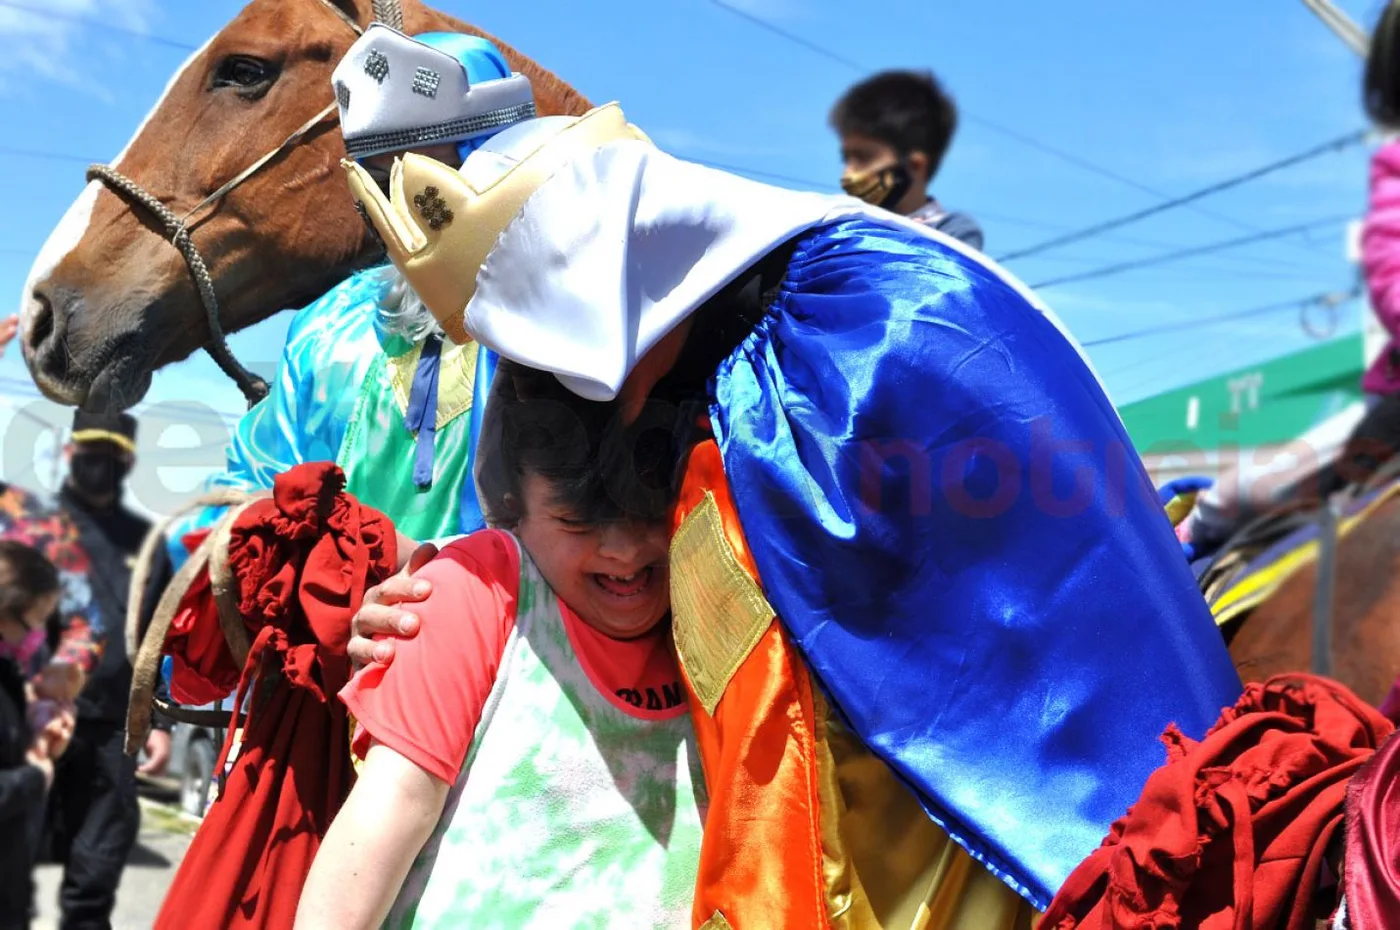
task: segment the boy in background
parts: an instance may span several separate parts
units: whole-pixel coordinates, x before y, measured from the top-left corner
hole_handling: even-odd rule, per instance
[[[847,193],[873,205],[901,214],[981,250],[984,236],[980,226],[967,214],[948,211],[926,191],[936,174],[957,127],[957,107],[930,72],[885,71],[852,86],[837,102],[830,113],[830,124],[839,136],[844,170],[840,184]]]

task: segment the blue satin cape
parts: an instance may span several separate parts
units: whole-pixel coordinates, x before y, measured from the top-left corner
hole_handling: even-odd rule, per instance
[[[769,315],[716,371],[711,414],[732,492],[767,595],[818,679],[859,736],[916,790],[930,816],[990,869],[1042,910],[1068,875],[1136,799],[1148,775],[1166,761],[1159,737],[1171,722],[1199,738],[1243,689],[1144,469],[1096,377],[1055,325],[995,272],[942,243],[856,217],[813,228],[802,239]]]

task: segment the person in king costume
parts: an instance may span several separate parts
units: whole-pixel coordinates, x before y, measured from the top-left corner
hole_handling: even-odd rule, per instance
[[[852,199],[786,191],[678,160],[656,149],[610,104],[579,118],[540,118],[502,132],[457,168],[410,154],[393,168],[387,195],[361,167],[345,162],[352,190],[380,232],[390,256],[455,342],[474,340],[505,358],[552,373],[576,394],[637,409],[663,377],[707,385],[710,406],[690,441],[671,543],[672,620],[710,795],[692,917],[693,927],[1022,927],[1105,836],[1165,757],[1159,738],[1171,724],[1198,739],[1242,688],[1146,474],[1097,377],[1050,311],[991,261],[947,237]]]
[[[303,462],[334,461],[345,470],[350,494],[391,516],[401,534],[420,541],[473,531],[484,524],[469,474],[493,360],[473,342],[444,343],[440,329],[405,281],[388,265],[357,273],[297,313],[290,326],[279,371],[267,397],[241,418],[229,448],[227,470],[210,478],[206,489],[267,490],[276,476]],[[412,149],[459,160],[501,128],[534,115],[533,91],[526,76],[511,72],[503,55],[487,40],[463,34],[431,33],[412,38],[377,22],[351,48],[332,76],[348,155],[374,169],[380,158]],[[210,506],[177,522],[169,536],[170,555],[177,567],[188,557],[189,541],[215,524],[225,510]]]
[[[311,857],[351,784],[350,722],[334,695],[350,674],[344,644],[363,589],[394,569],[403,538],[432,539],[478,528],[484,524],[469,472],[493,360],[468,340],[446,345],[434,320],[391,266],[354,275],[294,318],[272,393],[242,418],[230,447],[227,470],[209,483],[237,508],[206,507],[176,523],[164,542],[178,569],[137,658],[127,724],[127,752],[134,752],[149,725],[151,694],[161,651],[169,653],[170,696],[183,704],[203,704],[233,696],[234,719],[216,769],[221,789],[166,895],[156,930],[193,926],[264,928],[290,926]],[[376,23],[354,44],[332,76],[348,153],[373,169],[386,154],[415,149],[457,162],[495,131],[534,115],[533,90],[489,41],[441,32],[413,38]]]

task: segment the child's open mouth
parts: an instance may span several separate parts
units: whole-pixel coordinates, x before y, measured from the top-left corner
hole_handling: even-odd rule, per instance
[[[649,566],[627,576],[620,576],[594,573],[593,578],[595,582],[608,593],[620,597],[634,597],[639,595],[647,588],[652,576],[653,568]]]

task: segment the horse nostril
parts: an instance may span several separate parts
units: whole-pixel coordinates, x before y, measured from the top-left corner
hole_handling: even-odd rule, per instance
[[[25,344],[31,353],[37,353],[53,335],[55,326],[53,309],[49,299],[36,289],[31,295],[32,308],[27,329],[24,335]]]
[[[53,300],[39,288],[35,288],[30,294],[30,304],[25,315],[27,320],[22,337],[24,351],[32,373],[38,382],[42,384],[60,384],[66,381],[72,373],[69,354],[64,344],[66,333],[66,319],[63,311],[55,309]]]

